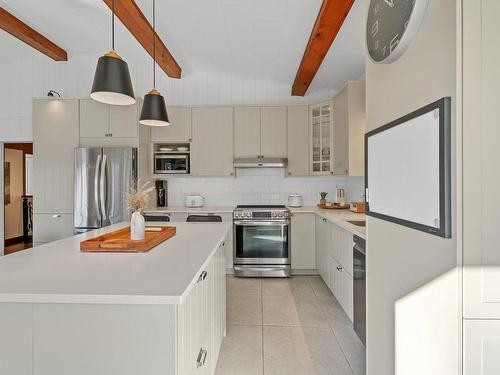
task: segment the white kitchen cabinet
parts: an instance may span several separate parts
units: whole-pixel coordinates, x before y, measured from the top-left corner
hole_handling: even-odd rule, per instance
[[[494,16],[500,12],[500,1],[473,0],[464,2],[463,57],[463,166],[462,171],[463,193],[463,253],[464,271],[463,275],[464,317],[476,319],[500,319],[500,253],[499,249],[500,237],[498,213],[500,209],[500,198],[498,194],[498,187],[500,183],[500,169],[498,163],[498,158],[500,147],[500,128],[498,124],[498,101],[495,100],[500,82],[500,51],[498,47],[498,19]]]
[[[152,127],[152,141],[158,143],[182,142],[187,143],[191,141],[192,115],[191,107],[173,106],[167,106],[167,111],[169,119],[170,125],[165,127]]]
[[[330,275],[331,285],[330,287],[337,300],[344,310],[351,321],[353,321],[353,277],[346,270],[342,265],[333,258],[330,258]]]
[[[33,99],[33,147],[34,151],[33,158],[33,190],[34,200],[33,209],[35,214],[73,214],[73,201],[74,149],[79,145],[79,109],[78,100],[71,100],[61,99],[57,100],[43,99]],[[34,225],[35,237],[38,229]]]
[[[109,133],[111,137],[118,138],[138,138],[139,117],[138,108],[138,104],[128,106],[110,106],[109,121]]]
[[[264,157],[287,157],[287,107],[261,107],[261,155]]]
[[[52,214],[41,214],[33,213],[33,241],[38,244],[47,243],[71,236],[74,234],[73,219],[73,214],[60,214],[56,213]]]
[[[261,155],[261,111],[260,107],[235,107],[234,112],[234,157],[257,157]]]
[[[352,277],[353,273],[353,235],[348,231],[338,226],[333,224],[332,227],[332,241],[331,256],[339,263],[340,263],[347,273],[349,273]]]
[[[224,251],[225,244],[223,243],[206,268],[200,273],[197,281],[184,301],[178,308],[178,375],[213,374],[223,338],[225,333],[225,284]]]
[[[326,220],[326,219],[316,215],[316,224],[315,228],[316,238],[316,256],[317,268],[322,278],[328,286],[330,282],[330,269],[328,263],[330,257],[329,255],[331,250],[332,240],[331,223]]]
[[[316,246],[315,223],[315,214],[307,213],[293,213],[291,220],[291,265],[293,271],[304,270],[316,270]]]
[[[230,107],[201,107],[199,108],[193,108],[193,137],[191,153],[191,174],[194,176],[229,176],[234,175],[233,158],[233,109]]]
[[[333,175],[332,162],[332,126],[333,122],[332,117],[332,101],[328,101],[319,104],[310,106],[310,175]]]
[[[332,108],[333,128],[332,135],[333,146],[332,153],[332,170],[335,175],[364,176],[364,135],[366,131],[365,106],[365,82],[355,81],[348,81],[341,91],[333,98]]]
[[[138,104],[127,106],[112,106],[101,103],[91,99],[80,99],[80,138],[136,138],[138,135]]]
[[[289,106],[287,109],[287,138],[288,176],[305,176],[309,175],[309,119],[309,107],[306,105],[298,105],[296,106]]]
[[[464,375],[496,375],[500,374],[500,320],[464,320]]]

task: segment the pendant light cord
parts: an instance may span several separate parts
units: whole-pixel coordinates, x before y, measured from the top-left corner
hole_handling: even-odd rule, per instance
[[[153,0],[153,47],[153,87],[155,90],[156,86],[156,76],[155,72],[156,68],[156,37],[155,26],[156,22],[155,17],[155,0]]]
[[[115,11],[115,0],[112,0],[112,49],[114,52],[115,48]]]

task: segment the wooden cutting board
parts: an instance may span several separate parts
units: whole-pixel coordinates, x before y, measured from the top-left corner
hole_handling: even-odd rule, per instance
[[[350,209],[350,205],[348,204],[347,204],[343,206],[338,205],[340,204],[335,204],[331,206],[327,206],[322,204],[318,204],[317,206],[322,209]]]
[[[159,244],[170,238],[176,234],[176,227],[172,226],[149,226],[146,228],[160,228],[155,231],[146,231],[144,240],[134,241],[130,239],[130,227],[128,227],[93,238],[80,242],[80,250],[83,252],[107,252],[130,253],[147,252]]]

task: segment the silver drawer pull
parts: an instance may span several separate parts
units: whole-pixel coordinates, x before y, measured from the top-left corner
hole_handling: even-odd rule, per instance
[[[343,269],[343,267],[339,266],[336,267],[338,271],[342,271]]]
[[[202,271],[202,272],[199,277],[197,281],[198,283],[206,279],[207,275],[207,271]]]
[[[202,366],[205,364],[207,355],[207,350],[200,348],[200,351],[198,355],[197,362],[197,368]]]
[[[52,218],[61,218],[61,215],[59,214],[56,214],[52,215]]]

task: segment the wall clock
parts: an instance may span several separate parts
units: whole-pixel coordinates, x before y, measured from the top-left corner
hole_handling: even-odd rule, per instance
[[[391,63],[397,60],[404,52],[417,32],[423,19],[429,0],[371,0],[367,17],[366,34],[367,52],[374,63]]]

